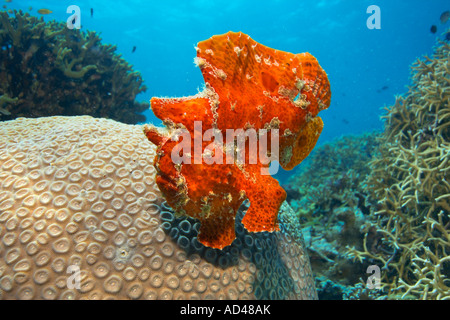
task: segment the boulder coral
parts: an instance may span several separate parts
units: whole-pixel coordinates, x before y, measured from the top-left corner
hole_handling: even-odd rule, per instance
[[[279,216],[280,233],[251,233],[246,231],[241,222],[249,203],[244,203],[236,218],[236,239],[230,247],[220,250],[204,246],[198,240],[199,222],[193,218],[177,216],[165,202],[155,182],[156,171],[153,162],[157,149],[142,134],[143,126],[123,124],[112,120],[88,117],[58,117],[32,119],[21,118],[1,123],[0,133],[0,299],[313,299],[317,298],[308,257],[304,249],[300,226],[288,204],[281,205]]]
[[[152,98],[151,107],[155,115],[167,124],[167,130],[162,131],[150,126],[146,127],[145,132],[149,140],[158,145],[158,155],[155,161],[157,172],[157,183],[171,207],[178,213],[187,215],[200,220],[199,241],[209,247],[221,249],[231,244],[235,238],[235,218],[237,210],[247,198],[251,203],[242,221],[245,229],[252,232],[273,231],[279,230],[277,214],[286,194],[277,181],[268,174],[269,163],[276,159],[284,169],[290,170],[306,158],[315,145],[323,127],[323,122],[316,114],[329,107],[331,94],[327,75],[310,53],[294,54],[277,50],[261,45],[243,33],[228,32],[198,43],[195,61],[202,73],[205,83],[205,90],[194,96],[174,99]],[[178,154],[181,137],[182,143],[189,146],[181,150],[183,161],[177,164],[172,154]],[[268,141],[266,150],[256,147],[256,142]],[[229,131],[236,135],[229,140]],[[239,130],[244,138],[240,143]],[[213,135],[207,132],[213,129]],[[196,150],[196,144],[202,148]]]
[[[147,89],[139,72],[133,71],[132,66],[117,54],[115,46],[102,44],[99,35],[92,31],[85,32],[75,29],[69,30],[64,23],[52,21],[48,22],[20,11],[14,11],[14,16],[10,16],[6,11],[0,11],[0,120],[9,120],[19,117],[36,117],[60,115],[88,115],[113,119],[130,124],[145,121],[145,117],[140,113],[148,107],[147,103],[135,101],[137,95]]]

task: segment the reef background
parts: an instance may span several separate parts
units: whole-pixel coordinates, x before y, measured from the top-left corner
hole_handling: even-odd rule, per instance
[[[394,105],[385,108],[385,127],[384,132],[344,137],[314,150],[307,167],[298,175],[292,178],[288,187],[291,205],[297,210],[306,237],[305,241],[311,256],[312,269],[316,272],[316,284],[321,299],[450,299],[450,214],[449,200],[450,194],[450,171],[448,163],[450,156],[450,44],[445,41],[439,41],[432,56],[419,59],[412,65],[412,82],[406,94],[397,97]],[[381,278],[381,289],[368,289],[366,285],[367,269],[371,265],[379,266]]]
[[[376,3],[382,10],[381,30],[369,30],[365,24],[369,16],[365,11],[373,2],[366,0],[301,1],[287,0],[282,3],[267,0],[259,1],[220,0],[216,1],[198,0],[183,2],[130,0],[126,1],[80,0],[76,2],[82,10],[82,31],[91,30],[100,33],[103,43],[117,45],[117,53],[132,65],[134,70],[140,72],[148,90],[137,95],[137,101],[149,101],[153,96],[166,97],[187,96],[195,93],[203,81],[200,73],[192,62],[195,55],[194,45],[200,40],[231,31],[242,31],[260,43],[289,52],[310,52],[319,62],[329,75],[333,93],[332,106],[323,115],[325,127],[318,144],[328,142],[343,134],[361,134],[367,131],[381,130],[380,108],[394,103],[394,95],[403,93],[409,74],[409,65],[419,56],[430,53],[436,37],[444,30],[439,23],[439,16],[447,7],[447,1],[441,0],[427,2],[425,7],[423,0],[399,1],[380,0]],[[72,3],[66,0],[57,3],[37,0],[6,2],[8,9],[22,9],[25,13],[32,6],[31,14],[38,16],[37,10],[46,6],[54,13],[44,16],[45,21],[55,20],[65,23],[69,15],[66,10]],[[147,109],[145,121],[160,124],[159,120]],[[432,24],[438,25],[438,32],[434,35],[429,31]],[[278,177],[285,180],[292,171]],[[90,14],[90,8],[95,10],[92,18]],[[131,52],[136,45],[136,52]]]

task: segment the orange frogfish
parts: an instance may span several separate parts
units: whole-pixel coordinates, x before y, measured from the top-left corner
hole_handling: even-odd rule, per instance
[[[231,244],[235,237],[235,218],[237,211],[244,200],[249,199],[250,205],[242,220],[242,224],[250,232],[279,231],[277,217],[279,209],[286,196],[285,191],[269,173],[276,162],[289,171],[306,158],[315,145],[323,128],[323,123],[317,112],[329,108],[331,95],[328,77],[314,57],[308,53],[294,54],[273,49],[260,44],[241,32],[229,32],[198,43],[195,62],[201,71],[206,84],[204,90],[196,95],[180,98],[151,98],[151,108],[155,115],[164,122],[166,129],[146,125],[144,131],[148,139],[159,147],[155,158],[156,182],[168,203],[176,212],[198,219],[200,223],[198,241],[206,246],[221,249]]]

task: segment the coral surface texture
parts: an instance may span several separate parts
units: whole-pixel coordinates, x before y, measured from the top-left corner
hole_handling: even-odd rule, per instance
[[[1,123],[0,132],[0,299],[281,299],[317,299],[308,257],[304,249],[299,223],[290,207],[285,202],[281,207],[278,220],[280,231],[253,233],[246,231],[241,222],[249,203],[244,203],[239,210],[236,220],[236,238],[231,245],[222,250],[206,247],[198,241],[199,222],[193,218],[177,216],[165,202],[155,182],[156,171],[153,163],[157,148],[146,139],[142,126],[124,124],[111,120],[82,117],[50,117],[34,119],[21,118]]]

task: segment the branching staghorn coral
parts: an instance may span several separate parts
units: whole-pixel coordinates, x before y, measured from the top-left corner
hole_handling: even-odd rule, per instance
[[[69,30],[64,23],[53,21],[48,22],[15,10],[15,16],[11,16],[2,10],[0,14],[0,97],[9,97],[14,103],[3,100],[0,111],[0,120],[8,120],[20,117],[37,117],[59,115],[88,115],[113,119],[128,123],[135,123],[146,120],[140,113],[148,108],[148,103],[134,101],[137,95],[147,89],[139,72],[133,71],[132,66],[115,53],[116,46],[102,44],[97,33],[90,31],[85,32],[75,29]]]
[[[371,172],[367,164],[374,155],[378,147],[377,133],[368,133],[360,136],[344,136],[332,142],[323,145],[314,150],[306,164],[298,174],[292,177],[287,186],[288,200],[293,208],[297,211],[305,238],[305,242],[310,256],[313,270],[316,276],[316,286],[318,290],[319,299],[342,299],[362,277],[366,278],[367,263],[355,263],[345,254],[349,245],[363,250],[363,237],[366,230],[373,233],[366,222],[370,211],[366,203],[367,194],[364,189],[366,176]]]
[[[376,230],[378,242],[376,246],[370,246],[367,232],[364,239],[364,250],[349,248],[348,255],[359,262],[366,261],[378,265],[382,268],[381,279],[382,292],[378,298],[413,299],[450,299],[450,208],[449,204],[450,196],[450,60],[449,56],[450,48],[448,42],[439,42],[434,55],[415,62],[412,68],[412,85],[405,96],[397,98],[395,104],[387,109],[385,131],[380,140],[380,156],[371,162],[372,172],[367,181],[367,186],[372,200],[378,202],[376,211],[372,216],[372,225]]]

